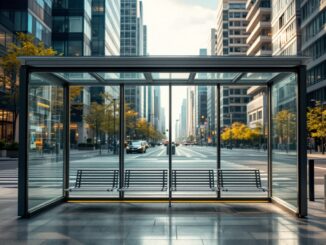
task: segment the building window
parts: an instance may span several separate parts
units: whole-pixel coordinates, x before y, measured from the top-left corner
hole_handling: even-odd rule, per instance
[[[82,41],[69,41],[68,52],[68,56],[81,56],[83,55],[82,48],[83,50],[83,45]]]
[[[258,120],[262,119],[262,111],[258,111]]]
[[[279,19],[279,29],[281,29],[283,27],[284,23],[284,14],[282,14],[282,15]]]
[[[83,24],[83,18],[80,16],[72,16],[74,17],[69,17],[69,32],[82,32]]]

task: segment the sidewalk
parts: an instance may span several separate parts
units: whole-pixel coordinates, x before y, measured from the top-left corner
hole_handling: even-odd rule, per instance
[[[325,159],[326,161],[326,154],[319,153],[315,153],[309,154],[308,152],[308,155],[307,155],[309,159]]]
[[[4,157],[0,157],[0,162],[3,161],[3,162],[14,161],[18,161],[18,158],[14,158]]]

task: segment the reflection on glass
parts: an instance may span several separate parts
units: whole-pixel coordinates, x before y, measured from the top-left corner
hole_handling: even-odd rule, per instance
[[[272,116],[273,124],[272,133],[273,147],[272,151],[273,171],[273,196],[282,200],[292,207],[296,209],[297,205],[297,135],[297,117],[296,110],[297,112],[296,100],[297,96],[296,81],[296,74],[292,74],[272,86]]]
[[[70,189],[71,187],[70,197],[117,197],[119,192],[113,191],[107,191],[112,187],[112,183],[105,182],[107,178],[111,178],[110,170],[118,170],[119,166],[119,126],[120,122],[119,107],[120,102],[119,95],[120,91],[119,86],[83,87],[72,86],[70,89],[71,118],[70,119]],[[74,188],[78,175],[78,171],[86,178],[81,180],[81,188]]]
[[[169,141],[169,131],[168,127],[169,113],[169,103],[168,105],[169,89],[167,86],[125,86],[125,116],[124,120],[125,130],[125,170],[124,193],[125,197],[168,197],[167,185],[168,183],[168,160],[167,145]],[[144,98],[141,102],[140,98]]]
[[[174,86],[172,89],[172,99],[173,103],[172,116],[172,177],[173,197],[209,197],[216,198],[216,170],[217,166],[216,131],[216,122],[217,118],[216,109],[216,99],[217,93],[216,86]]]
[[[188,79],[189,77],[189,73],[152,73],[153,80],[154,79]]]
[[[253,82],[262,81],[260,82],[265,82],[271,79],[280,73],[246,73],[241,77],[241,81]]]
[[[29,210],[34,209],[41,205],[63,196],[63,149],[64,145],[63,138],[63,88],[53,85],[51,85],[52,81],[46,78],[42,78],[41,73],[39,76],[31,75],[31,80],[28,94],[29,98],[28,113],[28,190],[28,206]]]
[[[262,86],[222,86],[220,95],[221,125],[221,169],[240,170],[259,170],[261,182],[262,186],[267,188],[267,147],[268,125],[268,113],[266,87]],[[246,188],[235,187],[228,191],[221,191],[221,197],[267,197],[267,193],[255,188],[250,187]],[[235,176],[239,179],[247,177]],[[245,178],[243,182],[247,181]]]
[[[225,81],[231,80],[231,81],[239,74],[237,73],[209,73],[197,72],[195,78],[197,80],[222,80],[220,81],[227,80]]]

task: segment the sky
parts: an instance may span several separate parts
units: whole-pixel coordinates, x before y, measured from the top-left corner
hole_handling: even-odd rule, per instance
[[[210,30],[216,26],[216,16],[217,0],[142,0],[144,9],[144,22],[147,26],[148,32],[147,42],[149,55],[199,55],[199,48],[208,48],[210,38]],[[172,125],[173,139],[174,137],[174,130],[175,120],[179,118],[182,100],[186,97],[186,87],[173,87],[172,94]],[[168,127],[168,89],[161,89],[161,105],[165,108],[166,120],[166,124]]]
[[[144,22],[148,27],[148,51],[150,55],[195,55],[199,54],[199,49],[208,47],[210,36],[210,29],[216,26],[216,12],[217,0],[143,0],[144,12]]]

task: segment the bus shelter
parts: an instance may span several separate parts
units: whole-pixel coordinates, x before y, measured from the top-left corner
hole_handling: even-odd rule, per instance
[[[48,207],[65,202],[123,202],[146,201],[175,203],[191,201],[228,202],[269,202],[277,204],[301,217],[307,216],[306,121],[306,58],[298,57],[179,57],[21,57],[19,116],[19,167],[18,216],[27,217]],[[180,107],[184,115],[176,118],[179,93],[186,95]],[[205,108],[197,103],[206,103],[207,112],[196,112],[197,108]],[[240,138],[235,135],[247,132],[252,136]],[[182,120],[187,129],[182,139]],[[241,115],[246,119],[237,119]],[[138,155],[130,153],[143,153]]]

